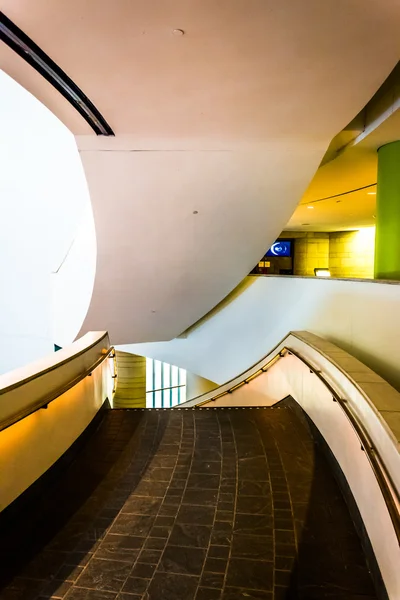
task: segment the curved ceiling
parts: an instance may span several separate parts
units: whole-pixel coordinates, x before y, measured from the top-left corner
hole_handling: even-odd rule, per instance
[[[75,134],[89,185],[96,224],[98,252],[96,277],[92,301],[82,330],[108,328],[113,343],[171,339],[190,326],[228,294],[246,274],[286,224],[318,166],[332,137],[360,111],[392,70],[398,59],[399,4],[397,0],[305,0],[189,0],[114,0],[60,0],[56,3],[49,0],[2,0],[2,11],[57,63],[94,103],[116,134],[115,138],[95,137],[84,119],[30,66],[3,44],[0,55],[1,67],[44,102]],[[179,28],[185,35],[173,34]]]
[[[400,61],[383,85],[367,105],[351,123],[333,139],[320,166],[286,228],[290,230],[333,231],[371,226],[375,225],[376,199],[376,190],[378,159],[377,151],[381,146],[400,139]]]

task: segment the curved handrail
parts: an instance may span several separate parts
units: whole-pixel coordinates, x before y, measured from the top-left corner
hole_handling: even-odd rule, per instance
[[[400,504],[400,495],[390,475],[375,448],[369,435],[347,404],[347,400],[341,397],[326,380],[319,371],[315,369],[312,365],[297,352],[290,348],[285,350],[293,355],[309,368],[312,373],[315,374],[332,395],[333,399],[341,408],[346,416],[357,436],[361,444],[361,448],[365,453],[377,481],[386,505],[396,534],[397,540],[400,547],[400,514],[397,508]]]
[[[347,400],[341,397],[327,380],[323,376],[319,370],[312,366],[310,362],[292,348],[284,345],[278,352],[256,371],[235,384],[207,399],[199,402],[194,406],[201,407],[213,402],[235,391],[261,375],[265,374],[276,362],[287,355],[292,354],[306,366],[312,373],[316,375],[332,396],[333,400],[338,403],[352,427],[369,462],[385,502],[399,546],[400,546],[400,513],[398,508],[400,504],[400,494],[392,478],[374,445],[369,435],[349,406]],[[250,371],[262,362],[284,343],[287,337],[260,361],[241,374],[220,387],[235,381]],[[369,399],[360,387],[354,382],[357,389],[370,404]],[[335,365],[347,378],[351,380],[342,368]],[[324,355],[330,363],[335,364],[328,356]],[[296,333],[290,332],[296,337]],[[188,402],[194,402],[195,398]]]
[[[115,359],[115,352],[114,347],[107,344],[108,348],[101,348],[101,356],[84,369],[80,371],[78,375],[57,386],[48,393],[40,396],[37,400],[30,403],[0,420],[0,432],[27,417],[38,410],[47,408],[50,403],[76,385],[81,381],[87,377],[108,358]],[[94,349],[103,342],[109,338],[107,332],[92,343],[81,350],[64,359],[58,361],[50,366],[40,370],[30,376],[22,378],[15,382],[0,389],[0,397],[8,393],[18,392],[19,389],[28,384],[33,384],[42,377],[74,361],[78,358]],[[116,379],[116,373],[112,376]]]

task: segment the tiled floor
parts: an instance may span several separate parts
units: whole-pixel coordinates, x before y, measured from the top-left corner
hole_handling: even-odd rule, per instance
[[[0,600],[25,600],[59,598],[70,600],[260,600],[302,599],[372,600],[376,598],[360,545],[341,495],[318,448],[314,444],[305,424],[294,414],[289,402],[273,408],[154,411],[108,411],[99,427],[78,458],[22,518],[0,534],[0,560],[3,579]]]

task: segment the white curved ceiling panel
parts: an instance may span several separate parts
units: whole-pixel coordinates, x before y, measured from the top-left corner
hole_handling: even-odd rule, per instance
[[[332,137],[359,112],[390,72],[399,58],[400,5],[397,0],[254,0],[113,0],[58,0],[3,0],[2,10],[68,74],[98,108],[117,135],[114,139],[90,136],[85,121],[72,118],[64,97],[55,102],[53,89],[37,75],[28,77],[26,64],[7,49],[1,55],[2,67],[50,106],[75,133],[88,180],[95,218],[98,247],[97,273],[92,301],[83,329],[108,329],[114,343],[168,339],[177,335],[219,302],[246,274],[285,225],[311,179]],[[177,27],[185,32],[182,37],[172,34]]]

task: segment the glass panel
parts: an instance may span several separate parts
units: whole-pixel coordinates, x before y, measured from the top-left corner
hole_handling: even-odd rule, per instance
[[[172,394],[172,400],[171,404],[172,406],[176,406],[178,403],[178,388],[174,388],[171,390]]]
[[[155,408],[161,408],[162,406],[162,391],[158,391],[154,393],[155,397]]]
[[[171,365],[171,386],[176,386],[178,385],[178,381],[179,371],[178,367],[174,366]]]
[[[153,408],[154,406],[154,400],[153,396],[154,396],[153,392],[147,392],[146,395],[146,408]]]

